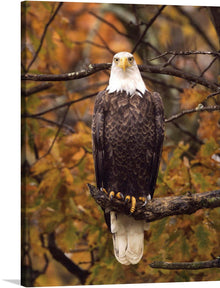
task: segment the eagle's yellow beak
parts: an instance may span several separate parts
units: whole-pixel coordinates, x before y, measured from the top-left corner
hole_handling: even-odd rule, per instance
[[[122,57],[121,59],[120,57],[120,61],[118,65],[118,66],[123,69],[124,73],[126,69],[126,68],[131,66],[131,64],[129,62],[127,57]]]

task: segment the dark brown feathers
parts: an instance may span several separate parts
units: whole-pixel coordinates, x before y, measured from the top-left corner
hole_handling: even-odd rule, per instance
[[[153,195],[157,178],[164,134],[164,118],[162,102],[159,93],[151,93],[147,91],[141,96],[137,94],[131,96],[124,92],[119,92],[109,93],[106,90],[101,92],[97,95],[95,103],[92,127],[93,145],[93,152],[95,165],[96,179],[98,188],[104,187],[109,192],[112,190],[116,192],[120,191],[124,196],[129,195],[133,196],[137,198],[141,196]]]

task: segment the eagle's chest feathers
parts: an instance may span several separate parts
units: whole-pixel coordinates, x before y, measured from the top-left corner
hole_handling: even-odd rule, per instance
[[[108,105],[109,116],[112,117],[116,117],[118,122],[118,124],[124,125],[128,125],[129,123],[133,125],[138,121],[138,122],[142,122],[146,115],[147,105],[149,104],[146,98],[146,94],[141,97],[137,94],[131,96],[127,94],[127,93],[123,91],[122,93],[113,93],[108,95],[109,97]]]

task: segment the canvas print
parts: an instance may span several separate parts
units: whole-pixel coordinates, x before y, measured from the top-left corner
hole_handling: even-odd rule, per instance
[[[21,284],[26,287],[150,283],[208,281],[220,281],[220,128],[219,42],[220,36],[220,7],[137,4],[29,1],[21,2],[21,108],[22,130],[21,140],[22,194]]]

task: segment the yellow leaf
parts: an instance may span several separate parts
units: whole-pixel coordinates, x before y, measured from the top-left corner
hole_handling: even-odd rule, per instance
[[[61,176],[68,185],[71,185],[73,182],[73,176],[68,168],[63,168],[61,172]]]
[[[197,105],[201,103],[207,96],[207,92],[206,91],[201,89],[190,88],[188,89],[184,89],[184,92],[180,94],[181,99],[180,97],[181,108],[184,109],[189,109],[197,107]]]

